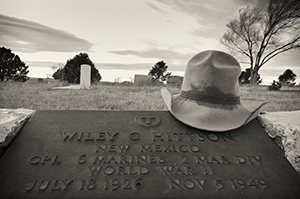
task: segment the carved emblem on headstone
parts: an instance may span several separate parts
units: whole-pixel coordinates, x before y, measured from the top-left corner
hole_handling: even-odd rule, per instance
[[[134,121],[138,124],[145,127],[150,127],[155,126],[159,124],[161,120],[159,117],[159,116],[153,114],[147,113],[142,113],[144,114],[139,114],[135,116]]]

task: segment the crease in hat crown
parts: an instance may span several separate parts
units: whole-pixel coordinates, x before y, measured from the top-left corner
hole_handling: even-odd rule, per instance
[[[239,88],[238,77],[241,71],[239,63],[231,56],[226,53],[219,51],[205,51],[198,54],[191,58],[187,65],[180,94],[182,97],[193,100],[198,100],[204,102],[208,102],[216,104],[236,104],[240,103],[240,97]]]
[[[171,91],[166,88],[162,88],[161,91],[162,96],[170,112],[175,118],[184,123],[195,128],[217,132],[222,132],[238,128],[252,121],[258,115],[263,105],[267,103],[261,100],[249,99],[240,99],[238,78],[241,72],[241,67],[235,58],[224,52],[213,50],[200,52],[191,58],[187,65],[180,93],[172,94]]]

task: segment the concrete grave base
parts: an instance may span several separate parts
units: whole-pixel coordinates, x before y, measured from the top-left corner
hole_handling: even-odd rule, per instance
[[[34,110],[26,109],[0,109],[0,157],[2,156],[4,152],[11,142],[19,132],[22,128],[26,122],[34,112]]]
[[[68,86],[54,87],[51,89],[56,90],[72,90],[72,89],[76,90],[81,89],[81,86],[79,85],[70,85]]]
[[[259,115],[258,120],[262,126],[271,138],[273,138],[276,143],[280,148],[284,150],[285,156],[295,169],[300,176],[300,111],[288,111],[286,112],[266,112]]]

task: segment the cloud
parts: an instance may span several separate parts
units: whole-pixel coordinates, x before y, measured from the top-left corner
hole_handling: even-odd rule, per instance
[[[155,62],[151,63],[150,62],[146,63],[95,63],[95,65],[99,70],[101,74],[101,69],[122,70],[148,70],[148,71],[154,66]],[[169,72],[176,71],[184,71],[185,69],[185,65],[187,64],[175,63],[170,63],[166,62],[166,63],[168,66],[168,70]],[[160,61],[159,59],[157,62]]]
[[[212,0],[208,1],[200,0],[184,0],[186,1],[178,0],[157,0],[154,2],[158,5],[155,7],[159,7],[159,5],[166,5],[177,12],[180,12],[186,15],[192,17],[196,21],[196,25],[192,29],[194,30],[189,31],[190,34],[199,37],[209,38],[213,38],[218,39],[225,30],[225,25],[228,20],[229,22],[228,15],[232,15],[233,9],[229,4],[228,6],[228,0],[226,1]],[[237,10],[234,11],[237,12]]]
[[[150,70],[154,63],[95,63],[95,65],[100,71],[101,73],[101,69],[106,69],[117,70],[115,69],[122,70],[146,70],[144,69]]]
[[[167,12],[161,9],[157,6],[152,3],[148,2],[146,2],[147,5],[153,9],[163,14],[169,14]]]
[[[300,54],[299,50],[295,50],[297,49],[284,53],[280,54],[273,58],[268,62],[267,63],[268,65],[276,67],[279,66],[287,67],[292,66],[299,68],[300,64],[300,60],[299,58]]]
[[[28,65],[31,67],[50,67],[50,68],[54,66],[57,66],[61,63],[50,61],[25,61],[27,66]]]
[[[266,9],[268,6],[268,4],[269,0],[250,0],[252,1],[246,0],[232,0],[232,2],[238,5],[246,7],[244,6],[256,6],[262,9]]]
[[[131,55],[143,58],[152,58],[157,60],[155,62],[149,63],[139,64],[141,63],[135,64],[113,64],[109,65],[109,66],[117,68],[128,69],[136,69],[134,70],[143,69],[149,69],[149,66],[151,66],[150,68],[157,62],[162,60],[167,63],[168,67],[169,67],[168,71],[184,71],[187,63],[195,54],[194,52],[192,53],[180,53],[174,50],[162,49],[152,48],[147,50],[141,51],[130,50],[116,51],[108,51],[111,53],[119,55],[124,55],[126,56]]]
[[[113,51],[109,51],[107,52],[119,55],[132,55],[143,58],[154,58],[168,60],[182,60],[184,59],[189,58],[194,54],[189,53],[185,54],[177,52],[172,50],[164,49],[151,48],[151,49],[141,51],[129,50]]]
[[[90,51],[93,44],[83,39],[79,38],[72,34],[67,32],[42,25],[34,22],[16,18],[0,14],[0,41],[3,46],[10,48],[15,51],[26,52],[39,52],[43,51],[60,52],[67,52]]]
[[[118,70],[139,71],[144,70],[149,71],[156,62],[151,62],[131,63],[113,63],[109,62],[109,63],[94,62],[95,65],[101,75],[101,70],[114,70],[114,71]],[[43,61],[26,61],[26,65],[30,66],[29,67],[29,71],[31,70],[35,70],[35,68],[43,69],[47,68],[53,70],[54,73],[54,69],[53,66],[57,67],[56,68],[60,67],[64,67],[64,64],[59,62]],[[184,71],[186,63],[184,64],[177,63],[167,62],[169,72],[176,71]],[[161,60],[157,60],[157,62],[159,61]]]
[[[199,37],[219,39],[226,30],[226,24],[232,19],[236,17],[240,8],[250,5],[264,6],[268,0],[255,0],[251,1],[247,0],[208,0],[184,0],[186,1],[178,0],[156,0],[157,5],[152,4],[152,5],[147,4],[152,8],[159,11],[159,4],[168,6],[178,12],[181,12],[191,17],[197,21],[198,26],[195,26],[192,31],[188,32],[192,35]]]

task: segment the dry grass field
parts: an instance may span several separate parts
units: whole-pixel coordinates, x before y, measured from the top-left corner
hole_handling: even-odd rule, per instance
[[[123,86],[121,84],[113,85],[104,85],[100,83],[95,88],[88,90],[53,90],[52,88],[58,84],[34,83],[30,83],[0,82],[0,108],[25,108],[37,110],[167,110],[167,109],[160,94],[160,87],[145,87]],[[285,111],[300,110],[300,87],[284,87],[279,91],[267,91],[265,86],[244,86],[240,88],[241,98],[250,98],[264,100],[269,103],[265,106],[263,110],[272,112],[277,111]],[[180,88],[169,88],[175,93],[180,91]]]

